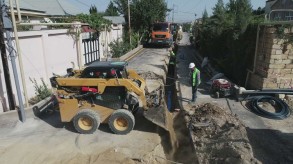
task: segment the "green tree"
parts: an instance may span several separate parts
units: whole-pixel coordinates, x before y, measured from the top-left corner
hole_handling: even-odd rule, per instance
[[[183,23],[182,28],[183,31],[186,32],[190,32],[191,27],[191,23]]]
[[[233,27],[234,30],[236,18],[237,9],[237,6],[236,1],[238,0],[230,0],[227,5],[226,8],[227,14],[227,18],[230,22],[230,26]]]
[[[229,0],[228,4],[227,5],[227,9],[229,13],[233,13],[236,14],[237,9],[236,0]]]
[[[91,28],[97,31],[99,31],[103,30],[104,26],[104,25],[108,25],[108,28],[111,22],[110,21],[103,18],[102,15],[102,14],[97,13],[93,13],[91,14],[80,14],[76,16],[76,20],[77,19],[83,22],[84,23],[88,23]]]
[[[213,28],[213,33],[214,31],[217,35],[221,35],[223,31],[227,25],[227,21],[226,10],[224,5],[223,0],[218,0],[218,1],[213,9],[213,14],[212,21],[214,25]]]
[[[131,26],[133,32],[136,32],[140,34],[140,36],[147,30],[150,28],[152,23],[156,21],[164,21],[168,10],[166,2],[163,0],[132,0],[132,3],[130,4]],[[113,0],[116,5],[119,13],[124,15],[126,23],[128,23],[128,11],[127,0]]]
[[[91,6],[89,10],[90,15],[91,14],[96,13],[98,12],[96,6],[95,5],[91,5]]]
[[[206,9],[206,7],[202,15],[202,22],[204,23],[208,18],[208,13]]]
[[[218,0],[214,8],[213,9],[213,15],[217,16],[218,17],[219,17],[226,13],[224,5],[223,0]]]
[[[114,4],[111,0],[106,10],[104,15],[109,16],[119,16],[118,12],[118,8],[115,6],[114,5]]]
[[[250,1],[251,0],[238,0],[236,1],[237,9],[236,14],[236,18],[235,22],[236,28],[241,34],[244,33],[248,25],[252,19],[252,7]]]
[[[251,23],[258,24],[265,21],[265,8],[263,8],[259,7],[258,9],[253,11],[253,22]]]
[[[123,41],[126,42],[124,43],[129,42],[129,35],[128,31],[129,33],[128,22],[129,22],[128,19],[128,0],[113,0],[114,5],[117,7],[118,11],[118,13],[124,17],[126,26],[124,26],[123,31],[124,29],[123,36]]]
[[[167,10],[167,5],[164,0],[146,0],[140,1],[142,0],[133,0],[133,7],[131,11],[132,17],[132,18],[136,18],[131,20],[133,27],[134,31],[141,33],[143,33],[145,30],[150,28],[152,24],[153,23],[157,21],[162,22],[160,21],[165,21],[166,16],[168,9]]]
[[[256,15],[261,15],[265,13],[265,9],[260,7],[258,7],[258,9],[253,11],[253,14]]]
[[[261,21],[261,16],[263,20],[263,15],[257,15],[261,13],[259,8],[254,14],[256,15],[252,15],[252,8],[249,0],[231,0],[225,5],[222,0],[219,0],[213,9],[213,15],[208,18],[207,13],[203,15],[202,23],[199,27],[200,37],[199,41],[200,51],[203,56],[209,56],[210,61],[216,66],[216,68],[225,73],[229,78],[239,82],[245,81],[246,70],[250,65],[249,61],[254,51],[253,47],[255,46],[256,26],[252,25]]]

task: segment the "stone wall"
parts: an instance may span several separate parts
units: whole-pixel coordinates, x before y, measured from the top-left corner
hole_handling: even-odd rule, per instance
[[[293,51],[292,44],[285,43],[286,39],[280,39],[280,35],[277,34],[277,28],[270,26],[261,26],[260,33],[259,32],[258,50],[256,54],[256,59],[255,72],[249,75],[248,87],[252,89],[262,89],[267,88],[271,89],[282,88],[293,88]],[[293,30],[292,27],[284,30],[284,34],[288,36],[293,34]]]

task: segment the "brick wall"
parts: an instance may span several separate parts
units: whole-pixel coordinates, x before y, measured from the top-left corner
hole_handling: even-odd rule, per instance
[[[256,54],[256,63],[255,72],[249,76],[248,87],[254,89],[259,89],[268,88],[272,89],[277,88],[293,88],[293,48],[292,44],[287,44],[283,43],[287,40],[280,39],[276,32],[277,29],[274,27],[266,26],[262,26],[259,33],[258,50]],[[285,35],[293,35],[293,28],[289,28],[285,30]]]

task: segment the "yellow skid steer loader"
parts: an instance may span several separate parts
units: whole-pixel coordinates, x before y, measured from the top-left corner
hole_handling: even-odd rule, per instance
[[[146,89],[146,81],[138,75],[134,70],[126,70],[127,62],[99,62],[101,61],[93,63],[81,70],[74,70],[71,68],[67,69],[67,74],[64,76],[54,76],[50,79],[52,87],[56,89],[56,94],[59,104],[60,113],[62,122],[72,122],[77,131],[85,134],[94,132],[99,127],[100,123],[107,123],[112,131],[117,134],[127,134],[134,128],[135,122],[134,114],[139,108],[143,108],[145,118],[165,129],[168,131],[172,126],[172,116],[168,111],[164,99],[164,87],[162,86],[154,90],[150,94]]]

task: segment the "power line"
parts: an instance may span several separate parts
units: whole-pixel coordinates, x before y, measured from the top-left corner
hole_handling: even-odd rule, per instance
[[[84,5],[85,6],[90,7],[92,6],[89,6],[89,5],[85,3],[80,1],[81,0],[74,0],[77,2]]]
[[[179,13],[192,14],[193,14],[194,16],[195,12],[191,12],[181,11],[176,11]]]
[[[202,2],[205,0],[199,0],[195,6],[194,5],[193,10],[195,10],[201,3]]]

